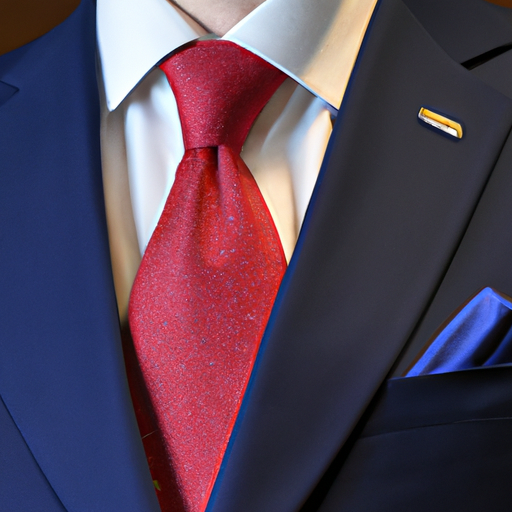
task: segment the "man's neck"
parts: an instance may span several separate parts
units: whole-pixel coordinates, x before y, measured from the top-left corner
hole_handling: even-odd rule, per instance
[[[210,32],[222,36],[265,0],[167,0],[171,3],[177,6]]]

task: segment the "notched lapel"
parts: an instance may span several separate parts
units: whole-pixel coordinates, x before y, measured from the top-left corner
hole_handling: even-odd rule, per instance
[[[512,68],[512,50],[509,50],[473,69],[472,73],[483,81],[510,98],[512,98],[512,73],[504,73],[503,70]]]
[[[277,512],[298,510],[349,435],[399,353],[440,282],[470,220],[512,124],[512,102],[471,75],[446,55],[399,0],[383,0],[376,11],[343,104],[295,253],[277,299],[244,403],[208,510],[212,512],[258,511]],[[457,143],[421,127],[416,118],[420,106],[428,105],[465,123],[466,136]]]
[[[5,82],[1,81],[0,82],[0,107],[6,103],[13,95],[17,93],[19,89],[16,87]]]

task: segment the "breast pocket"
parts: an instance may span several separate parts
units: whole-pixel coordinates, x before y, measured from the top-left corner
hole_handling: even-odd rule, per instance
[[[429,512],[434,511],[509,511],[512,501],[512,365],[498,365],[481,368],[416,377],[390,379],[377,400],[375,408],[347,458],[322,508],[321,512],[360,511],[370,512],[399,511]]]

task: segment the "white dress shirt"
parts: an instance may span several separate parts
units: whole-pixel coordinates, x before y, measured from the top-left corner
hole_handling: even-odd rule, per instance
[[[184,150],[176,101],[164,75],[155,65],[166,55],[182,45],[205,34],[204,29],[165,0],[98,0],[98,41],[100,68],[99,81],[103,99],[101,137],[104,186],[114,277],[121,318],[125,319],[129,294],[141,257],[160,216]],[[287,259],[291,257],[332,129],[332,121],[339,107],[376,0],[267,0],[222,37],[249,49],[283,70],[289,77],[277,91],[255,122],[244,145],[241,155],[253,174],[276,224]]]

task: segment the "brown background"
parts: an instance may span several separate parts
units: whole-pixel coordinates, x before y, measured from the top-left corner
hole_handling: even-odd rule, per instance
[[[44,34],[67,17],[74,10],[81,0],[0,0],[0,55],[20,46]],[[512,0],[491,0],[495,4],[512,7]]]

